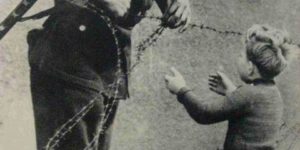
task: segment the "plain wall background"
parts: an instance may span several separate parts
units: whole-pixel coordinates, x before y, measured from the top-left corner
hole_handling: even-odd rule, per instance
[[[131,98],[121,102],[116,119],[111,150],[214,150],[223,144],[227,125],[226,122],[208,126],[195,123],[188,115],[184,109],[165,88],[163,77],[172,65],[182,72],[190,86],[195,87],[195,91],[202,99],[210,99],[221,98],[208,90],[207,79],[209,74],[221,68],[237,83],[241,83],[237,75],[235,60],[243,46],[242,38],[238,36],[226,36],[205,30],[193,29],[181,34],[176,31],[168,30],[164,33],[155,46],[148,48],[143,58],[143,62],[132,73],[130,86]],[[0,42],[0,150],[33,150],[35,145],[32,108],[29,85],[29,69],[27,59],[26,33],[31,29],[41,27],[43,20],[18,23]],[[300,43],[300,20],[299,16],[300,10],[300,0],[191,0],[193,23],[202,23],[223,30],[235,30],[244,32],[253,24],[259,24],[266,23],[279,28],[285,28],[291,35],[295,42]],[[300,60],[298,56],[287,70],[278,77],[277,82],[285,103],[285,120],[288,126],[294,126],[300,122],[299,100],[300,94]],[[146,19],[134,29],[133,40],[134,46],[151,34],[154,29],[158,27],[159,22]],[[21,0],[0,0],[0,17],[1,21]],[[53,1],[40,0],[27,14],[31,14],[53,6]],[[280,149],[287,149],[294,140],[292,135],[281,143]],[[159,15],[155,5],[150,13]],[[136,50],[134,47],[132,58],[134,63]],[[295,134],[299,131],[300,125],[296,125]],[[295,149],[300,149],[296,144]]]

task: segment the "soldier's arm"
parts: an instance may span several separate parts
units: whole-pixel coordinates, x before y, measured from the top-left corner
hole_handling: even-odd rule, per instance
[[[109,14],[106,14],[115,20],[122,19],[123,19],[126,14],[128,11],[130,7],[130,0],[92,0],[91,2],[95,4],[99,7],[103,9],[104,10]]]

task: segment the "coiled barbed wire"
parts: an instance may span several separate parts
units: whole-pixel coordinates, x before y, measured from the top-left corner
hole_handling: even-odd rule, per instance
[[[93,98],[95,99],[90,100],[90,102],[85,106],[76,114],[59,128],[54,134],[48,141],[46,146],[45,147],[46,150],[52,150],[57,146],[58,146],[60,140],[76,126],[89,111],[92,107],[93,108],[96,98],[99,98],[97,97]]]
[[[230,35],[234,35],[239,36],[243,35],[243,33],[238,31],[230,30],[221,30],[214,27],[203,24],[189,23],[188,28],[195,29],[208,30],[219,34]],[[147,18],[151,20],[155,20],[160,21],[164,19],[161,17],[156,16],[152,15],[140,15],[142,16],[138,16],[142,18]]]
[[[141,58],[147,48],[154,45],[158,40],[166,29],[167,28],[161,25],[149,36],[149,37],[139,43],[136,48],[137,53],[136,56],[136,61],[131,67],[129,73],[132,72],[137,65],[140,64],[142,59]],[[205,24],[199,24],[191,23],[188,25],[188,29],[195,29],[208,30],[214,32],[218,34],[222,34],[226,36],[232,35],[235,36],[242,36],[243,34],[242,32],[230,30],[220,30],[216,28],[209,26],[203,25]],[[137,17],[146,18],[152,20],[158,21],[162,21],[163,18],[161,17],[150,15],[143,15]]]
[[[138,44],[136,50],[137,52],[136,57],[136,61],[131,67],[128,73],[132,72],[135,67],[139,64],[140,64],[142,60],[141,56],[142,57],[146,49],[155,44],[161,36],[165,30],[166,28],[162,26],[159,26],[150,36],[141,42],[140,42],[139,46]]]
[[[116,84],[113,98],[112,103],[111,105],[106,105],[104,111],[105,114],[106,112],[106,117],[104,114],[104,118],[102,118],[96,130],[97,130],[96,134],[90,143],[84,149],[84,150],[88,150],[91,145],[93,145],[94,142],[95,144],[95,146],[98,147],[98,144],[99,138],[102,132],[104,127],[102,126],[104,125],[111,114],[112,111],[117,102],[117,97],[119,93],[119,86],[121,82],[121,78],[123,78],[122,73],[122,69],[121,67],[122,61],[121,57],[122,53],[120,46],[119,40],[116,34],[117,30],[114,25],[113,23],[107,15],[104,14],[106,13],[101,9],[100,9],[91,3],[87,3],[88,8],[91,9],[95,10],[97,14],[98,13],[104,15],[104,16],[101,17],[105,20],[109,28],[111,28],[111,30],[115,43],[117,50],[117,56],[118,54],[117,61],[117,69],[116,76],[117,76],[116,80]]]

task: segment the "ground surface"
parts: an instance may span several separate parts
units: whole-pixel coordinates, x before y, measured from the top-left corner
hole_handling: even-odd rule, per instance
[[[224,36],[208,31],[193,29],[181,34],[175,31],[167,31],[154,47],[149,48],[145,54],[144,61],[132,74],[130,87],[131,99],[121,102],[116,121],[111,150],[214,150],[223,143],[227,123],[222,123],[209,126],[199,125],[191,120],[183,108],[164,87],[163,77],[171,66],[176,66],[185,76],[189,85],[203,98],[209,99],[220,98],[207,89],[207,76],[219,68],[223,68],[236,83],[240,83],[236,71],[234,62],[243,46],[241,37],[233,36]],[[27,46],[25,41],[26,33],[31,29],[41,26],[42,21],[30,21],[16,25],[0,43],[0,143],[0,150],[34,150],[34,132],[29,85],[29,69],[27,61]],[[291,33],[291,37],[300,43],[300,21],[299,17],[300,9],[300,0],[192,0],[193,16],[193,23],[204,23],[222,30],[230,29],[240,31],[246,31],[252,24],[267,23],[280,28],[285,28]],[[277,79],[285,104],[285,120],[289,126],[293,126],[300,121],[300,77],[300,61],[298,57],[291,66]],[[157,27],[158,23],[145,19],[134,31],[134,45],[146,37]],[[1,20],[13,9],[20,0],[0,0],[0,16]],[[52,6],[51,2],[42,0],[28,13],[33,13]],[[282,142],[280,149],[286,150],[294,139],[290,137]],[[294,146],[297,150],[300,146]],[[157,14],[155,7],[153,11]]]

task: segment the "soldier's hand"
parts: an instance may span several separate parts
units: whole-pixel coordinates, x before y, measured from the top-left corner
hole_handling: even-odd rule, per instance
[[[124,19],[126,16],[130,7],[131,0],[103,0],[103,4],[106,10],[110,13],[109,15],[113,17],[113,18],[117,20],[120,19]]]
[[[191,10],[189,2],[189,0],[170,0],[172,1],[170,5],[163,15],[163,24],[171,28],[176,28],[181,27],[180,29],[180,33],[181,32],[185,31],[188,26],[191,19]]]

